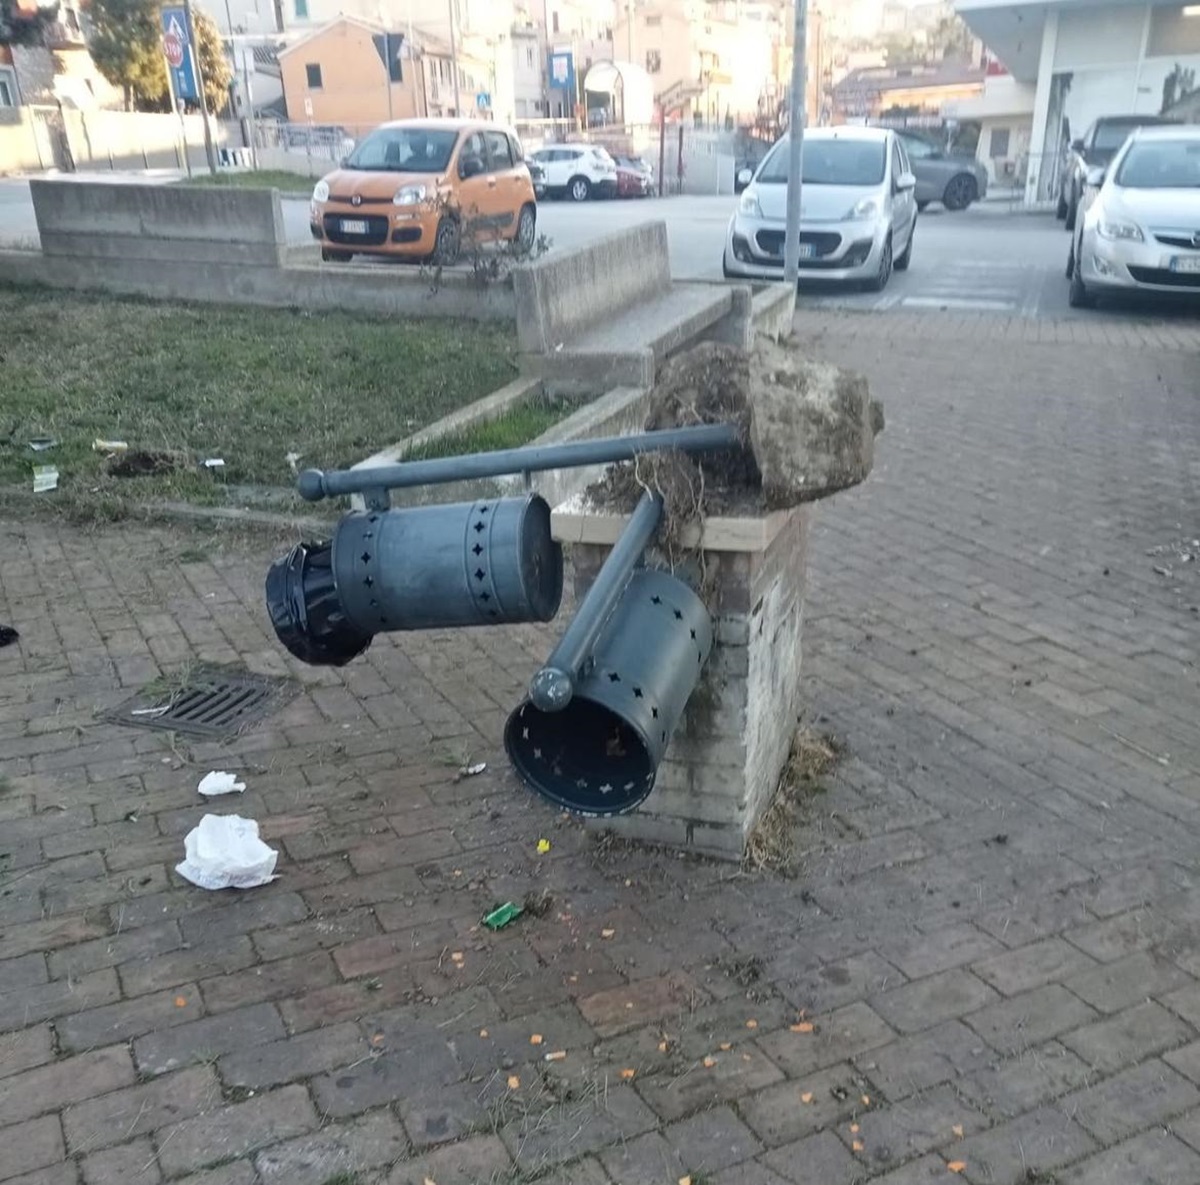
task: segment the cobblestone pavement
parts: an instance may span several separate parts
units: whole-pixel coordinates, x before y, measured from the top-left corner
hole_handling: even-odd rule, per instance
[[[551,635],[538,629],[385,638],[342,673],[288,667],[259,604],[267,546],[210,544],[180,531],[1,523],[0,618],[23,632],[0,656],[0,1177],[8,1185],[346,1185],[511,1182],[749,1185],[912,1185],[961,1179],[976,1185],[1186,1185],[1200,1180],[1200,693],[1195,665],[1200,579],[1172,546],[1200,535],[1200,347],[1189,331],[1102,321],[1107,345],[1045,340],[1049,328],[976,318],[805,316],[796,324],[816,353],[866,369],[890,419],[871,483],[819,508],[812,550],[806,664],[811,720],[844,740],[848,754],[800,828],[801,876],[792,880],[602,844],[530,797],[505,773],[500,726]],[[303,692],[227,749],[97,722],[94,711],[196,658],[298,676]],[[208,895],[176,878],[183,836],[205,810],[194,783],[207,768],[239,768],[251,787],[235,804],[281,851],[278,882],[240,895]],[[493,902],[546,893],[548,909],[493,935],[477,924]],[[465,759],[488,762],[483,776],[454,780]]]

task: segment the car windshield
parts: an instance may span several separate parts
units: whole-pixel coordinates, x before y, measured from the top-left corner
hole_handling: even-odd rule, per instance
[[[447,168],[457,137],[456,131],[409,127],[405,128],[381,128],[367,136],[348,158],[346,163],[348,168],[366,171],[385,171],[420,173],[441,173]]]
[[[1200,188],[1200,140],[1194,139],[1140,141],[1131,145],[1121,162],[1115,181],[1118,186],[1129,188],[1150,189]]]
[[[804,184],[862,187],[878,185],[883,181],[886,161],[884,140],[809,138],[803,143],[802,180]],[[765,161],[757,181],[769,183],[787,183],[789,141],[785,139],[778,142]]]
[[[1120,148],[1129,135],[1138,125],[1134,123],[1116,123],[1114,124],[1100,124],[1097,128],[1094,140],[1094,148],[1103,151],[1114,151]]]

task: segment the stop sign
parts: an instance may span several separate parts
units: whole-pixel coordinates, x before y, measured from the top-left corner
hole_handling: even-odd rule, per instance
[[[173,31],[167,31],[163,37],[163,49],[169,68],[178,69],[183,65],[184,57],[184,45],[183,40],[179,34]]]

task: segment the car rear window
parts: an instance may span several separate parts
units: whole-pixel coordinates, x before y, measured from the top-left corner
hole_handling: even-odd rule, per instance
[[[803,145],[802,180],[804,184],[856,186],[862,187],[877,185],[883,181],[886,163],[885,142],[881,140],[820,138],[806,138]],[[787,179],[789,148],[789,140],[785,138],[777,143],[764,162],[758,180],[769,183],[785,183]]]
[[[1098,125],[1094,140],[1094,147],[1101,150],[1114,150],[1121,147],[1131,132],[1138,126],[1144,126],[1135,121],[1115,123],[1102,123]]]
[[[1145,141],[1133,144],[1122,160],[1115,181],[1118,186],[1143,189],[1200,189],[1200,140],[1193,139]]]

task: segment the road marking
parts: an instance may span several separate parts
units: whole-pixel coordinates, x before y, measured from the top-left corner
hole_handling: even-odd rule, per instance
[[[967,310],[1007,311],[1016,309],[1016,300],[996,300],[931,296],[932,297],[910,296],[902,299],[901,304],[908,307],[937,308],[949,308]]]

